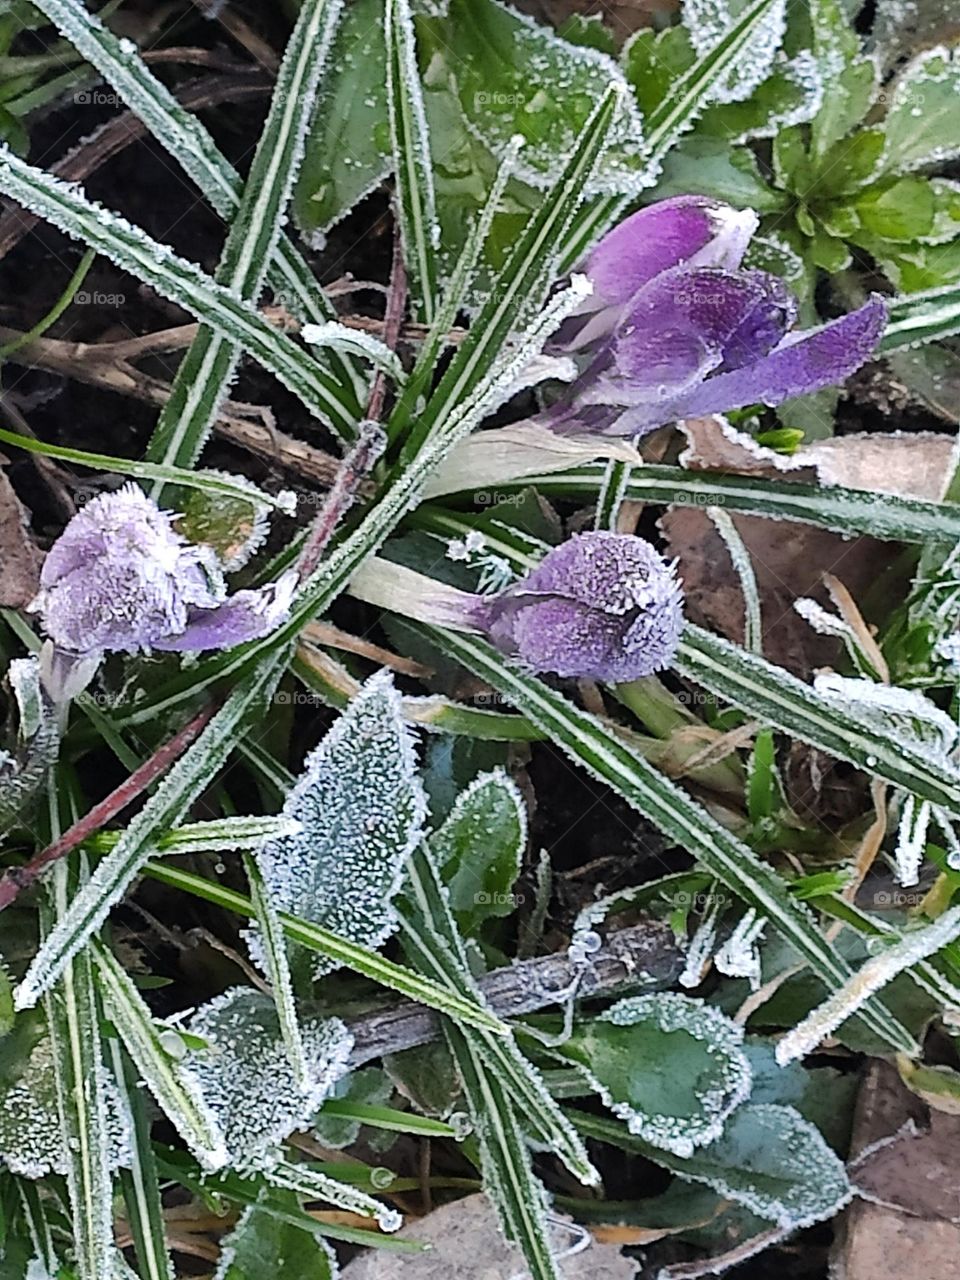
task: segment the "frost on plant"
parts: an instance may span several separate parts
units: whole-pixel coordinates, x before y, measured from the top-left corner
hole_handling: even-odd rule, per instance
[[[0,1162],[13,1172],[30,1179],[39,1179],[50,1173],[67,1174],[69,1163],[59,1115],[53,1044],[45,1034],[38,1039],[20,1065],[19,1073],[10,1083],[0,1084]],[[106,1104],[110,1161],[113,1168],[130,1163],[129,1121],[119,1093],[111,1077],[104,1072],[103,1085]]]
[[[743,1031],[720,1011],[683,995],[664,993],[623,999],[598,1018],[577,1029],[564,1051],[580,1066],[607,1106],[625,1122],[630,1132],[659,1148],[683,1157],[720,1136],[726,1117],[749,1095],[752,1076],[749,1062],[742,1049]],[[666,1062],[675,1064],[672,1070],[663,1070]]]
[[[952,755],[957,744],[958,728],[954,720],[921,692],[877,683],[869,680],[844,677],[829,672],[815,677],[815,690],[829,702],[895,741],[903,742],[910,750],[929,755],[943,766],[956,768]]]
[[[416,766],[412,740],[389,671],[383,671],[371,678],[306,762],[302,776],[284,804],[284,815],[302,823],[301,833],[265,844],[257,858],[274,908],[300,916],[366,947],[377,947],[395,930],[396,922],[391,900],[398,888],[408,855],[423,834],[426,805]],[[313,956],[313,972],[318,977],[338,966],[326,957]],[[250,939],[255,956],[260,954],[258,938]]]
[[[162,510],[135,485],[129,484],[117,491],[99,496],[75,515],[47,555],[41,574],[41,591],[31,607],[40,614],[43,627],[63,665],[95,663],[103,653],[160,650],[188,652],[230,647],[266,634],[286,617],[297,580],[289,573],[269,587],[228,594],[216,553],[208,546],[188,543],[173,527],[173,514]]]
[[[311,1089],[302,1092],[287,1054],[273,1000],[247,988],[233,988],[199,1009],[189,1023],[189,1032],[207,1042],[207,1048],[191,1051],[183,1064],[196,1080],[223,1133],[233,1164],[246,1164],[269,1158],[273,1149],[298,1128],[305,1126],[346,1070],[353,1039],[341,1021],[335,1018],[303,1019],[301,1032],[311,1074]]]
[[[630,437],[685,418],[702,417],[757,403],[769,406],[840,383],[870,358],[886,324],[886,308],[877,294],[857,310],[815,329],[793,330],[800,303],[778,275],[741,266],[756,222],[754,216],[699,197],[676,197],[633,214],[604,237],[581,266],[594,288],[595,305],[584,303],[559,332],[556,344],[592,355],[583,372],[556,403],[531,420],[562,434],[589,432]]]

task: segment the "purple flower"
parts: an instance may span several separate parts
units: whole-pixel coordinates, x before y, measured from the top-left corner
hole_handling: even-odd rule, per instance
[[[40,613],[44,630],[61,654],[94,657],[108,651],[133,653],[152,650],[189,651],[230,647],[267,633],[287,615],[297,577],[291,572],[262,590],[240,591],[230,598],[214,551],[209,547],[191,544],[173,529],[174,516],[161,510],[133,483],[118,490],[96,498],[74,516],[47,556],[41,574],[41,591],[30,607]]]
[[[562,401],[542,416],[555,432],[576,434],[586,431],[617,436],[634,436],[668,423],[759,403],[769,406],[842,382],[871,356],[885,324],[886,311],[878,294],[856,311],[811,331],[792,331],[798,303],[778,276],[739,267],[753,223],[732,221],[738,214],[694,197],[685,197],[649,207],[618,226],[601,241],[583,267],[595,284],[594,311],[577,332],[560,330],[559,339],[570,349],[592,345],[596,354]],[[705,221],[725,227],[706,240]],[[662,235],[660,250],[646,237]]]
[[[682,592],[673,569],[651,545],[639,537],[603,532],[578,534],[550,552],[529,575],[494,598],[486,600],[482,626],[495,647],[533,671],[623,683],[667,667],[674,655],[683,626]]]
[[[593,284],[593,292],[555,336],[550,346],[559,350],[581,350],[596,344],[616,328],[628,305],[641,288],[664,272],[681,265],[718,267],[732,270],[739,267],[759,220],[751,210],[741,211],[702,195],[685,195],[661,201],[632,214],[602,238],[577,269]]]

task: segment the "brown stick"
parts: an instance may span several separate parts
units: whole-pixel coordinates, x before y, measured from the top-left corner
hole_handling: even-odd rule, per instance
[[[664,922],[649,920],[637,925],[611,932],[583,970],[573,966],[565,952],[523,961],[490,972],[480,980],[480,987],[492,1010],[504,1019],[514,1018],[563,1001],[578,976],[577,999],[607,996],[622,988],[642,985],[646,991],[673,985],[682,969],[683,958],[675,942],[672,929]],[[355,1043],[349,1060],[353,1068],[380,1057],[431,1042],[442,1035],[439,1015],[414,1002],[403,1002],[347,1021]]]
[[[127,778],[124,782],[25,866],[8,869],[0,879],[0,912],[15,901],[21,891],[35,883],[46,868],[76,848],[124,809],[166,771],[198,737],[214,714],[216,707],[212,704],[206,707]]]

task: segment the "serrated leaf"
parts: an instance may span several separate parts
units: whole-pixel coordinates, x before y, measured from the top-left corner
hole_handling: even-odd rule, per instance
[[[452,811],[440,829],[431,837],[430,844],[442,878],[450,896],[450,904],[462,933],[475,934],[486,917],[511,915],[516,906],[511,890],[518,875],[527,838],[526,809],[516,785],[501,770],[479,776],[458,796]]]
[[[615,61],[597,50],[567,43],[548,28],[494,0],[450,0],[445,17],[420,18],[417,31],[424,41],[424,55],[429,58],[437,48],[456,49],[456,57],[449,64],[467,127],[495,157],[502,158],[517,132],[525,139],[517,172],[523,181],[542,188],[555,181],[595,105],[611,83],[625,83]],[[645,178],[641,120],[632,103],[611,132],[608,149],[585,187],[586,195],[604,192],[621,194],[638,191]]]
[[[234,1228],[222,1241],[220,1259],[215,1273],[214,1280],[299,1280],[335,1280],[339,1272],[333,1251],[325,1242],[289,1221],[284,1221],[253,1204],[243,1211]]]
[[[940,46],[920,53],[898,77],[895,83],[884,122],[885,141],[882,164],[885,171],[891,173],[907,172],[932,164],[945,162],[960,154],[960,49]]]
[[[877,78],[877,70],[873,61],[860,55],[860,39],[847,14],[839,0],[810,0],[810,17],[813,35],[813,49],[826,89],[819,109],[811,124],[811,154],[816,159],[820,159],[862,121],[872,100]]]
[[[719,1137],[728,1116],[749,1094],[751,1079],[750,1065],[742,1046],[744,1032],[725,1015],[700,1001],[671,992],[624,999],[599,1017],[580,1024],[562,1047],[562,1054],[577,1063],[607,1105],[634,1133],[656,1146],[685,1157]]]
[[[303,774],[284,805],[284,814],[302,823],[300,834],[266,844],[257,857],[273,907],[312,921],[366,947],[377,947],[397,928],[391,900],[398,888],[408,856],[421,837],[427,807],[416,769],[412,740],[389,671],[383,670],[369,680],[321,744],[306,760]],[[324,957],[313,961],[313,972],[317,977],[337,967]]]
[[[190,1020],[187,1030],[207,1042],[206,1049],[191,1051],[184,1060],[185,1068],[194,1075],[223,1135],[233,1163],[253,1166],[296,1129],[306,1125],[345,1070],[353,1040],[343,1023],[334,1018],[304,1019],[301,1029],[311,1080],[310,1089],[301,1091],[286,1052],[275,1005],[270,998],[248,988],[234,988],[201,1007]]]

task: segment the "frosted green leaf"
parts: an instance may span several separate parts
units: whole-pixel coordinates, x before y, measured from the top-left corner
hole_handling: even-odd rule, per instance
[[[557,178],[592,110],[612,82],[627,87],[618,65],[605,53],[562,40],[548,27],[494,0],[451,0],[445,18],[421,18],[416,27],[424,61],[430,60],[424,75],[427,98],[431,96],[435,57],[439,58],[455,87],[466,131],[500,161],[507,155],[516,134],[525,138],[515,172],[521,181],[542,190]],[[642,119],[631,94],[624,94],[624,106],[609,135],[609,144],[583,194],[631,194],[650,183],[644,147]],[[464,195],[472,198],[477,182],[477,172],[461,171],[458,163],[456,177]],[[438,149],[434,158],[438,168],[449,168],[449,153]]]
[[[330,1099],[343,1099],[367,1105],[382,1106],[388,1102],[393,1091],[392,1083],[383,1070],[376,1067],[369,1067],[355,1071],[339,1080],[329,1095]],[[334,1114],[327,1114],[322,1107],[313,1124],[313,1132],[322,1145],[333,1149],[340,1150],[353,1145],[359,1137],[362,1121]]]
[[[863,120],[873,98],[877,79],[877,70],[873,61],[860,55],[860,38],[848,17],[840,0],[811,0],[810,12],[816,61],[827,91],[811,128],[812,152],[815,157],[821,158]]]
[[[422,835],[427,805],[418,779],[413,744],[390,673],[385,670],[371,677],[305,764],[303,774],[284,805],[283,814],[302,823],[301,833],[266,843],[257,858],[274,908],[305,918],[365,947],[377,947],[396,930],[396,921],[391,901],[397,890],[409,854]],[[311,957],[316,977],[338,967],[326,957]],[[260,954],[258,937],[249,937],[254,955]]]
[[[233,1162],[250,1165],[269,1157],[269,1153],[291,1133],[307,1124],[346,1069],[353,1040],[343,1023],[334,1018],[303,1019],[300,1031],[311,1077],[311,1088],[301,1092],[286,1050],[274,1001],[250,988],[233,988],[200,1008],[189,1023],[188,1032],[205,1040],[208,1047],[188,1053],[183,1065],[196,1080],[223,1134]]]
[[[59,1115],[53,1046],[48,1036],[42,1035],[22,1063],[22,1070],[8,1085],[0,1080],[0,1163],[23,1177],[37,1179],[52,1173],[67,1174],[68,1161]],[[128,1119],[117,1089],[111,1077],[101,1068],[108,1123],[111,1169],[129,1163],[130,1139]]]
[[[785,1230],[795,1230],[832,1216],[850,1200],[852,1191],[843,1165],[816,1128],[791,1107],[769,1104],[747,1105],[740,1107],[727,1122],[722,1137],[683,1160],[650,1154],[682,1178],[707,1184],[723,1196],[742,1205]]]
[[[768,76],[783,38],[785,23],[785,2],[773,5],[753,33],[751,41],[725,80],[713,89],[714,100],[720,102],[737,102],[748,98]],[[721,41],[728,30],[749,6],[747,0],[685,0],[683,7],[683,22],[690,35],[695,51],[699,57],[705,56]]]
[[[526,809],[518,788],[501,769],[479,776],[459,795],[449,816],[429,842],[442,878],[448,889],[451,907],[462,932],[470,935],[489,916],[507,916],[515,910],[516,903],[511,891],[520,869],[522,855],[527,839]]]
[[[233,572],[243,567],[262,545],[268,534],[271,508],[264,504],[255,486],[249,484],[250,495],[248,500],[238,495],[199,488],[168,490],[164,503],[181,513],[175,527],[191,542],[208,544],[214,548],[225,571]],[[287,514],[293,514],[296,508],[296,496],[290,490],[280,494],[281,509]],[[241,477],[230,475],[235,488],[238,481],[245,488]]]
[[[243,1210],[233,1230],[224,1238],[214,1280],[280,1280],[335,1280],[339,1273],[334,1254],[326,1242],[318,1239],[316,1235],[270,1213],[255,1203]]]
[[[919,54],[896,80],[884,124],[885,142],[882,160],[883,169],[889,173],[903,173],[933,164],[941,164],[960,154],[960,50],[940,46]]]
[[[751,1076],[749,1061],[742,1048],[743,1030],[720,1011],[691,998],[674,993],[660,993],[621,1000],[600,1017],[578,1026],[561,1051],[578,1065],[609,1108],[626,1123],[630,1132],[659,1148],[687,1157],[720,1136],[727,1116],[749,1095]]]

